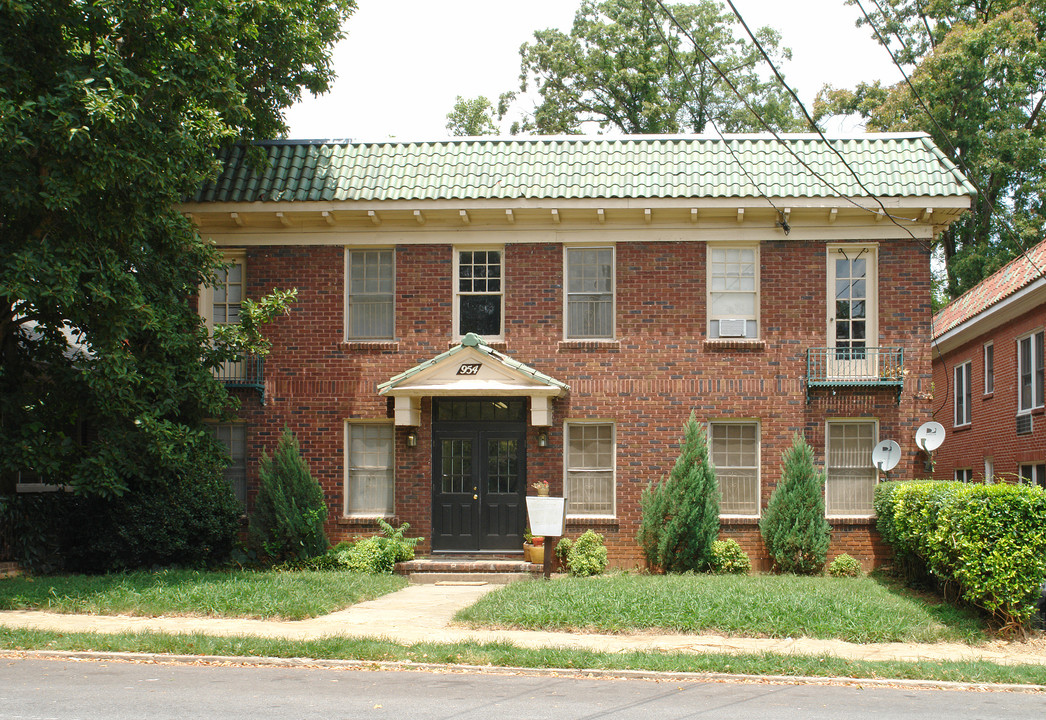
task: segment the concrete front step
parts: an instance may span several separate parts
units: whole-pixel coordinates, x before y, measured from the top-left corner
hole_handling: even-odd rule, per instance
[[[395,573],[408,576],[412,584],[483,582],[503,584],[526,578],[540,576],[543,566],[516,559],[462,557],[454,558],[424,558],[395,564]]]

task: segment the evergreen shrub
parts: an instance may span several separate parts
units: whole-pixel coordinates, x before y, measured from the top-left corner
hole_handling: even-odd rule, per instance
[[[700,571],[710,566],[712,543],[718,538],[720,493],[717,480],[709,460],[705,435],[692,412],[684,430],[684,437],[679,456],[668,478],[647,487],[641,495],[641,521],[637,539],[650,566],[668,572]]]
[[[874,501],[880,533],[893,547],[899,558],[914,557],[940,582],[957,584],[961,596],[965,601],[986,611],[1006,630],[1027,626],[1034,614],[1046,573],[1046,492],[1043,488],[1008,484],[976,485],[954,482],[912,481],[883,483],[877,487]]]
[[[262,453],[259,471],[260,485],[253,512],[250,519],[250,536],[253,543],[272,560],[279,561],[295,558],[302,559],[318,556],[325,552],[328,546],[324,530],[327,509],[322,490],[311,474],[307,464],[300,454],[298,443],[291,431],[285,428],[272,457]]]
[[[820,572],[826,561],[831,529],[826,519],[823,495],[824,477],[814,467],[812,450],[801,435],[796,433],[792,445],[784,454],[782,480],[772,494],[765,513],[759,523],[760,531],[769,554],[779,570],[800,574],[815,574]]]
[[[732,539],[718,540],[712,543],[710,571],[715,574],[747,574],[751,571],[752,565],[749,557],[736,541]]]

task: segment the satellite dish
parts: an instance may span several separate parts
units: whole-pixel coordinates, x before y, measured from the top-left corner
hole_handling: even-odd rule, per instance
[[[890,440],[885,440],[878,443],[872,453],[872,460],[874,465],[882,472],[888,472],[897,466],[901,458],[901,449],[897,442]]]
[[[940,447],[943,443],[945,438],[945,428],[939,423],[931,421],[923,424],[918,430],[916,434],[916,443],[922,450],[928,454]]]

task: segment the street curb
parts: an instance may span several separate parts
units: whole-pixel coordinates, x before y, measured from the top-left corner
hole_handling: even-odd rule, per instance
[[[347,670],[435,671],[454,673],[477,673],[501,675],[529,675],[545,677],[566,677],[604,679],[630,679],[660,681],[715,682],[902,688],[906,689],[1046,693],[1046,685],[1013,684],[901,679],[731,674],[727,673],[697,673],[666,671],[582,669],[574,668],[541,668],[405,662],[296,658],[229,656],[86,651],[0,650],[0,658],[10,658],[129,662],[180,665],[201,665],[212,664],[226,666],[292,668],[321,668]]]

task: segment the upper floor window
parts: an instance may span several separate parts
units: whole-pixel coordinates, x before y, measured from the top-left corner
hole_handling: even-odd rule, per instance
[[[759,294],[758,247],[708,247],[708,298],[709,338],[758,338]]]
[[[347,422],[346,429],[345,515],[350,516],[390,516],[394,509],[394,426],[390,423],[361,423]]]
[[[972,387],[971,368],[971,362],[967,361],[954,367],[954,426],[960,426],[970,424],[972,419],[971,412]]]
[[[565,426],[566,446],[566,462],[565,495],[567,499],[567,514],[573,516],[612,516],[615,511],[615,453],[614,424],[608,423],[567,422]]]
[[[1029,412],[1033,409],[1044,407],[1044,374],[1043,345],[1044,333],[1040,330],[1018,340],[1018,412]]]
[[[876,421],[841,420],[828,422],[826,429],[826,512],[828,516],[869,516],[873,514],[873,498],[878,472],[872,461],[872,455],[876,442]]]
[[[990,342],[984,345],[984,394],[992,394],[994,391],[994,344]]]
[[[216,272],[214,285],[202,287],[199,298],[199,309],[209,329],[223,325],[239,324],[242,304],[245,294],[246,276],[245,257],[242,253],[226,254],[223,260],[223,266]]]
[[[470,250],[457,252],[456,271],[457,275],[455,312],[456,316],[456,332],[459,337],[471,332],[490,338],[502,337],[503,315],[503,295],[504,289],[503,254],[502,250]]]
[[[712,422],[710,426],[710,458],[715,468],[721,494],[720,511],[723,516],[758,516],[760,507],[759,486],[759,427],[757,422]]]
[[[878,343],[877,314],[877,248],[862,246],[837,246],[828,251],[828,345],[836,349],[835,358],[849,360],[870,357],[865,348],[876,347]]]
[[[614,249],[609,247],[587,248],[566,248],[566,306],[566,339],[609,339],[614,337]]]
[[[348,274],[347,291],[347,338],[351,340],[381,340],[394,338],[394,253],[392,249],[375,250],[352,250],[347,253]]]

